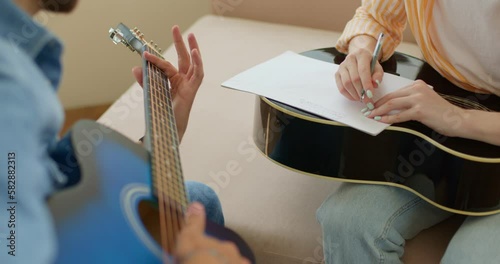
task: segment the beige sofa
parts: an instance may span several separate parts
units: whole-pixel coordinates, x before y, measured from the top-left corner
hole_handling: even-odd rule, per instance
[[[259,263],[323,263],[322,253],[321,230],[315,218],[315,211],[324,199],[339,186],[338,182],[311,177],[287,170],[266,159],[254,147],[252,137],[255,96],[249,94],[221,88],[221,83],[240,72],[288,50],[299,52],[334,45],[347,20],[352,16],[358,1],[323,0],[308,1],[304,0],[265,0],[259,1],[213,0],[214,14],[201,17],[190,29],[185,29],[185,34],[193,32],[199,40],[205,68],[205,78],[197,96],[192,112],[189,127],[181,145],[181,156],[186,179],[202,181],[212,187],[220,196],[228,226],[240,233],[253,249]],[[135,140],[144,135],[144,119],[142,89],[134,83],[99,120]],[[404,258],[409,263],[437,263],[449,238],[458,222],[453,225],[428,231],[410,242]],[[405,42],[397,50],[418,57],[422,57],[418,48],[413,42]],[[175,61],[177,56],[172,46],[164,52],[167,59]]]

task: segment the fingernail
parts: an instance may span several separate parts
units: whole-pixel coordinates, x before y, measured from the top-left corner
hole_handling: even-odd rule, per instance
[[[368,108],[364,108],[360,111],[363,113],[364,113],[369,110],[368,109]]]
[[[371,114],[371,111],[368,111],[364,113],[364,116],[367,116]]]
[[[187,214],[192,214],[197,215],[202,213],[203,211],[203,206],[199,203],[192,203],[188,208]]]
[[[434,89],[434,87],[430,85],[426,85],[431,89]]]
[[[367,106],[369,110],[373,110],[374,109],[374,105],[372,103],[368,103]]]
[[[377,87],[380,86],[380,81],[379,80],[375,80],[376,84],[377,82]]]
[[[374,119],[375,120],[377,121],[381,120],[381,116],[375,116]]]
[[[369,98],[373,98],[373,92],[372,94],[371,90],[367,90],[366,93],[366,94],[368,97]]]

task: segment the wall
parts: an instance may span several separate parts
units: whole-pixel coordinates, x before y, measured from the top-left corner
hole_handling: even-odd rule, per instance
[[[66,48],[64,58],[65,71],[59,94],[65,108],[72,108],[110,103],[117,99],[134,81],[130,71],[132,67],[140,63],[138,56],[131,53],[124,47],[116,47],[108,37],[108,29],[122,22],[131,27],[137,26],[144,33],[146,38],[154,40],[161,48],[166,49],[171,43],[170,28],[176,23],[183,29],[189,28],[200,16],[210,13],[226,16],[231,16],[338,31],[342,31],[345,24],[352,16],[355,9],[362,1],[341,0],[178,0],[109,0],[105,1],[81,1],[75,11],[70,16],[43,12],[38,15],[39,21],[48,27],[64,40]],[[408,29],[405,34],[405,41],[414,41]]]
[[[132,67],[140,64],[140,58],[121,45],[117,46],[112,43],[108,36],[109,27],[115,27],[118,23],[122,22],[132,28],[136,26],[144,33],[147,39],[153,39],[161,48],[166,49],[172,42],[170,30],[174,24],[178,24],[182,30],[192,25],[199,17],[210,12],[210,3],[202,0],[150,0],[146,1],[134,0],[120,0],[90,1],[80,1],[78,6],[72,14],[62,15],[43,12],[38,14],[38,21],[47,26],[65,42],[64,62],[65,70],[59,94],[65,108],[71,108],[108,103],[117,99],[134,81],[131,72]]]
[[[220,15],[254,19],[276,23],[281,23],[322,29],[341,32],[344,28],[346,23],[352,18],[356,9],[361,4],[361,0],[265,0],[211,0],[213,12]],[[416,43],[408,27],[404,34],[404,41]]]

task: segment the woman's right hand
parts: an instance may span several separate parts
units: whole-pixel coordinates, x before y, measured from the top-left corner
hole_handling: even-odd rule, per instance
[[[349,43],[349,52],[345,59],[340,65],[335,75],[336,83],[340,93],[350,100],[359,101],[361,100],[362,89],[365,89],[365,96],[363,102],[367,104],[370,103],[374,103],[371,97],[373,95],[374,89],[378,87],[377,82],[381,83],[383,76],[383,70],[378,60],[375,66],[373,76],[370,69],[373,51],[376,44],[376,39],[367,35],[361,35],[352,39]]]

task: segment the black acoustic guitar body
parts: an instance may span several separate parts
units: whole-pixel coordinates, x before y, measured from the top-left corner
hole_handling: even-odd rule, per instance
[[[255,143],[265,156],[285,167],[310,175],[348,182],[392,185],[409,190],[444,210],[465,215],[488,215],[500,212],[500,147],[485,143],[467,139],[446,137],[418,122],[411,121],[392,125],[375,137],[338,123],[264,97],[258,97],[255,111],[254,136]],[[433,86],[435,91],[452,103],[464,108],[469,108],[500,112],[500,98],[494,95],[475,94],[458,88],[437,73],[431,66],[419,59],[401,53],[397,53],[382,64],[384,71],[410,79],[421,79]],[[304,52],[302,55],[338,64],[346,57],[333,48],[327,48]],[[452,126],[459,125],[460,119],[457,115],[442,116]]]

